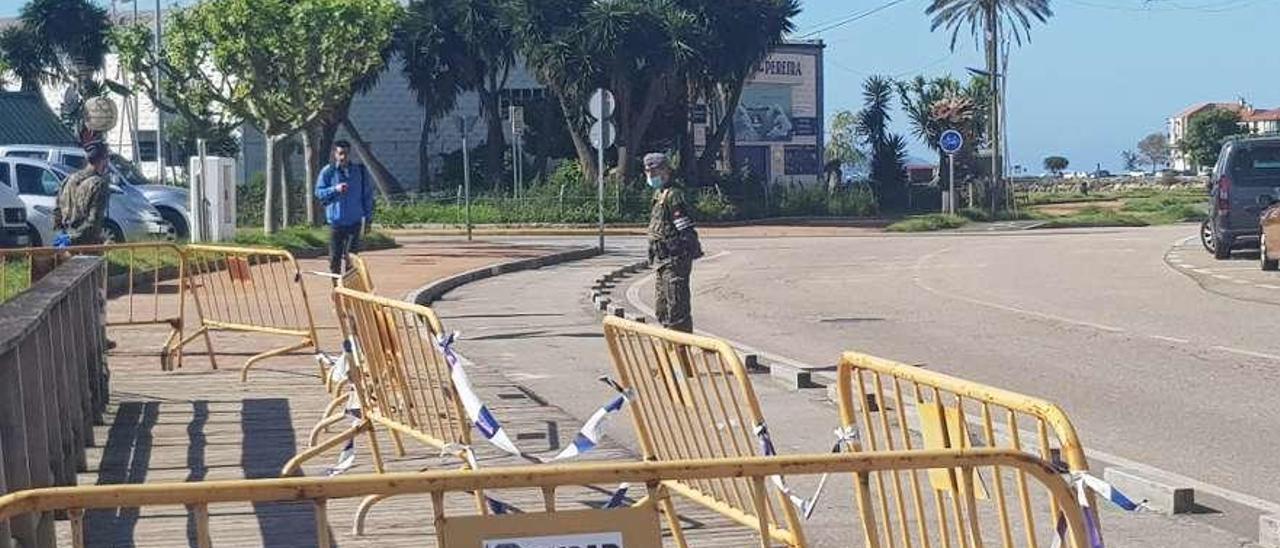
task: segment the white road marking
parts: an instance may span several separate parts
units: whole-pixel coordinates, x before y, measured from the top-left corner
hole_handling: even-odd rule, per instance
[[[1159,335],[1149,335],[1149,337],[1154,339],[1180,344],[1188,344],[1191,342],[1189,340],[1172,337],[1163,336]]]
[[[1217,279],[1224,280],[1231,280],[1232,278],[1223,275],[1217,274],[1213,274],[1212,277]]]
[[[1240,355],[1265,359],[1276,361],[1280,361],[1280,356],[1272,354],[1263,353],[1223,346],[1212,346],[1213,349],[1235,354]]]
[[[1251,283],[1247,281],[1240,279],[1232,278],[1231,281],[1236,284],[1247,285]]]
[[[1273,290],[1280,289],[1280,286],[1268,284],[1256,284],[1256,287],[1267,289],[1271,289]]]

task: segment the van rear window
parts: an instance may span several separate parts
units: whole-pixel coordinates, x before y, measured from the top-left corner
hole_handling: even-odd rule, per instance
[[[1280,146],[1252,146],[1239,149],[1233,163],[1233,172],[1240,180],[1241,186],[1280,186]]]

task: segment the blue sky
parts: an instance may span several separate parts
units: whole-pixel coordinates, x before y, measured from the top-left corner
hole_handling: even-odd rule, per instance
[[[1039,174],[1043,156],[1060,153],[1070,159],[1072,169],[1119,168],[1121,150],[1132,149],[1145,134],[1164,130],[1166,118],[1187,106],[1199,101],[1233,101],[1242,96],[1257,108],[1280,108],[1280,56],[1275,55],[1275,21],[1280,20],[1280,1],[1266,0],[1053,0],[1054,18],[1032,29],[1031,41],[1012,52],[1009,63],[1008,122],[1011,160]],[[820,36],[826,43],[826,105],[828,118],[840,109],[856,110],[860,104],[859,87],[868,74],[883,74],[905,78],[918,74],[964,76],[965,67],[984,67],[983,57],[967,34],[963,34],[954,54],[948,54],[949,35],[941,31],[931,34],[924,10],[930,0],[907,0]],[[886,4],[891,0],[802,0],[804,11],[798,20],[799,32]],[[893,123],[898,132],[910,131],[900,115]],[[930,158],[918,143],[912,153]]]
[[[1280,108],[1280,55],[1275,55],[1275,21],[1280,21],[1280,0],[1052,0],[1055,16],[1045,25],[1033,27],[1031,42],[1014,51],[1010,60],[1008,108],[1011,160],[1039,174],[1043,156],[1057,153],[1069,158],[1074,169],[1118,167],[1120,151],[1135,148],[1137,141],[1150,132],[1163,131],[1166,118],[1192,103],[1211,100],[1233,101],[1242,96],[1258,108]],[[826,103],[828,116],[841,109],[858,109],[860,84],[870,74],[886,74],[894,77],[964,75],[964,67],[981,67],[984,61],[967,34],[950,54],[947,33],[931,33],[924,11],[930,0],[899,0],[896,4],[819,36],[826,42]],[[803,11],[796,24],[801,32],[888,4],[894,0],[802,0]],[[15,16],[25,0],[0,0],[0,16]],[[906,122],[899,116],[894,123],[895,131],[908,133]],[[931,157],[918,142],[911,151],[917,156]],[[142,2],[143,10],[155,5],[153,1]]]

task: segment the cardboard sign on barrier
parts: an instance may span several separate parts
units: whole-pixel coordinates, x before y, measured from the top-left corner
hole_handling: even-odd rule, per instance
[[[636,507],[595,510],[579,510],[501,515],[446,517],[438,523],[440,545],[461,548],[567,548],[658,548],[662,547],[657,509],[652,503]]]
[[[925,404],[918,407],[922,417],[922,434],[926,449],[966,449],[982,445],[970,437],[970,431],[964,423],[960,411],[952,407],[945,407],[946,422],[945,439],[941,415],[938,408],[933,405]],[[931,486],[938,491],[951,491],[952,478],[946,469],[931,469],[928,474]],[[973,470],[975,491],[974,495],[979,500],[988,500],[988,495],[984,480],[977,470]],[[956,475],[962,474],[962,470],[956,469]],[[963,493],[963,483],[959,486]]]

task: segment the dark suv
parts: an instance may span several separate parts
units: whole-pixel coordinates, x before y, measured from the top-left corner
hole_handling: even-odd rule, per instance
[[[1260,238],[1259,216],[1280,194],[1280,136],[1238,138],[1226,142],[1213,169],[1210,182],[1210,224],[1212,232],[1212,251],[1217,259],[1229,259],[1233,248],[1257,246]]]

